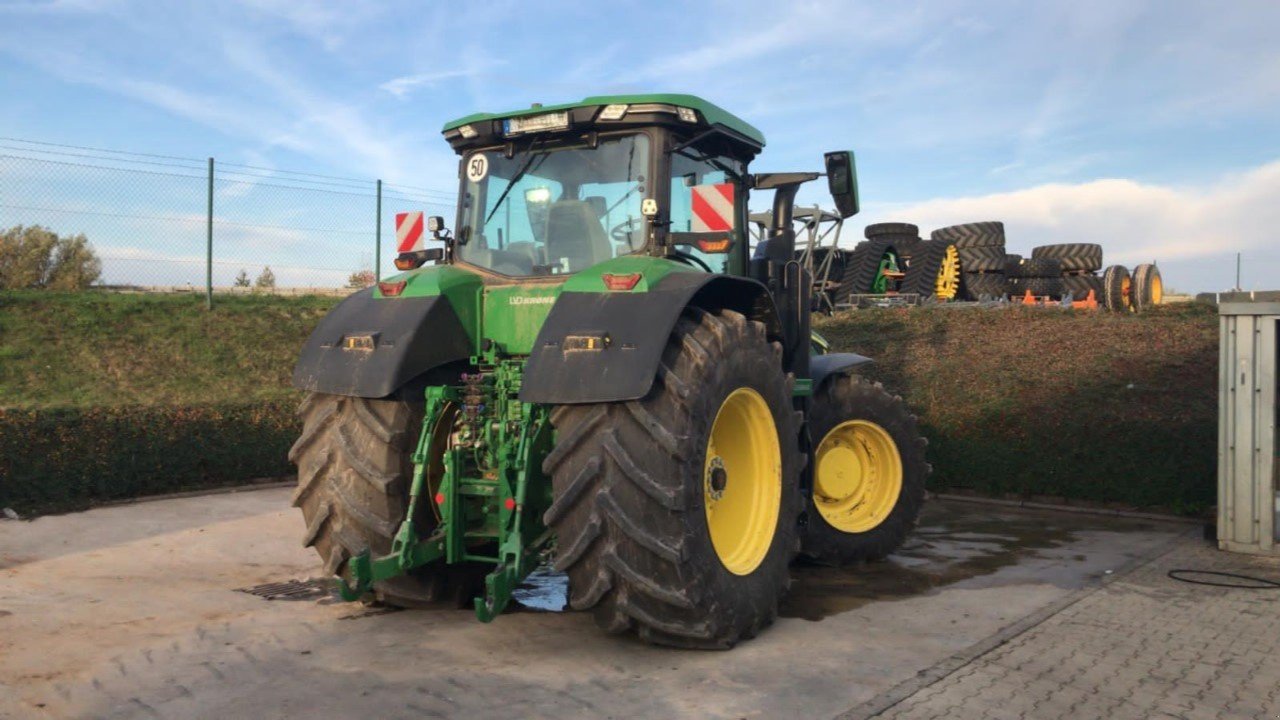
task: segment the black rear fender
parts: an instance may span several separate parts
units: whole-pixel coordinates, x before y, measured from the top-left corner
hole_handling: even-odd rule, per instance
[[[709,310],[732,309],[765,323],[771,337],[780,336],[781,329],[771,296],[761,283],[744,277],[683,272],[670,274],[648,292],[562,293],[551,311],[536,340],[524,374],[520,398],[527,402],[551,404],[576,404],[636,400],[646,395],[652,386],[663,351],[684,308],[694,306]]]

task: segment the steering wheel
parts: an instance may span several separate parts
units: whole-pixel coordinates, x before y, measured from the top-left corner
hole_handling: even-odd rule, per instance
[[[678,250],[672,249],[670,252],[671,257],[682,261],[688,264],[695,265],[705,270],[709,273],[715,273],[715,271],[702,259],[690,254]]]
[[[628,217],[626,220],[610,229],[609,234],[612,240],[616,243],[624,244],[631,248],[637,247],[633,241],[633,235],[640,229],[641,219],[634,217]]]

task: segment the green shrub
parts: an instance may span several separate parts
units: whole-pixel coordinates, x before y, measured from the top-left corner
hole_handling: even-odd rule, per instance
[[[833,350],[861,352],[877,360],[863,372],[901,394],[919,416],[929,445],[933,490],[970,490],[984,495],[1049,496],[1195,513],[1213,504],[1215,496],[1217,412],[1217,320],[1213,307],[1188,304],[1162,307],[1139,316],[1039,308],[980,310],[938,308],[855,312],[816,321],[815,328],[833,342]]]
[[[248,404],[185,407],[135,406],[51,409],[0,409],[0,505],[26,513],[81,508],[96,502],[184,490],[241,484],[251,479],[291,474],[286,452],[301,429],[294,416],[295,403],[289,400]]]

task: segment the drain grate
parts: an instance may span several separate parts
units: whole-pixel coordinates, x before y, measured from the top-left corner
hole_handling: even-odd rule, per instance
[[[282,582],[270,583],[244,588],[239,588],[235,590],[263,598],[267,600],[306,600],[317,599],[329,596],[334,593],[334,583],[331,579],[319,578],[304,580],[293,580]]]

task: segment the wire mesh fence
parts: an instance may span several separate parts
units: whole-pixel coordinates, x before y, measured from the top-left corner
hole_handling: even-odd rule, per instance
[[[117,151],[0,137],[0,231],[17,226],[42,226],[62,236],[84,234],[101,262],[102,271],[96,285],[111,288],[221,292],[243,288],[280,291],[336,290],[368,283],[383,271],[390,272],[394,251],[394,214],[412,209],[443,215],[454,206],[452,194],[425,188],[204,159]]]

